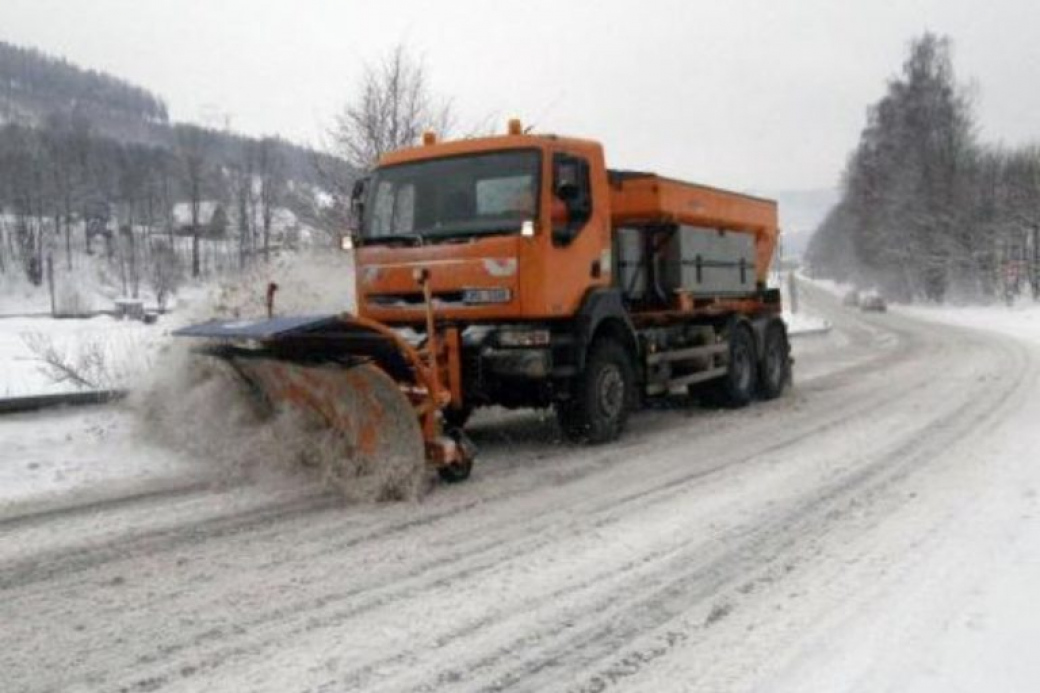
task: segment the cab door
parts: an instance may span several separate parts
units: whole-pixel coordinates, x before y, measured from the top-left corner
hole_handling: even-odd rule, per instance
[[[556,148],[548,158],[547,187],[542,217],[545,221],[540,236],[541,266],[531,279],[539,284],[532,294],[541,297],[530,306],[532,313],[540,313],[540,317],[570,317],[577,313],[583,299],[591,288],[609,285],[611,280],[609,192],[602,150],[599,146],[590,144],[583,147]]]

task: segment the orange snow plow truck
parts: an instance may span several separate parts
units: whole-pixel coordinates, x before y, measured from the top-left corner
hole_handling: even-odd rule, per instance
[[[462,429],[477,406],[554,407],[563,435],[578,442],[605,443],[621,435],[630,412],[648,398],[686,392],[699,400],[733,408],[781,395],[790,378],[791,358],[779,291],[767,287],[767,274],[778,236],[776,202],[639,172],[607,169],[602,145],[588,140],[527,133],[513,120],[506,135],[439,143],[429,132],[421,145],[384,155],[370,176],[354,188],[353,204],[358,228],[343,238],[356,263],[357,313],[268,317],[256,320],[216,321],[179,330],[178,335],[207,339],[203,351],[226,360],[272,404],[298,406],[341,434],[346,454],[378,455],[408,440],[448,482],[468,478],[476,451]]]

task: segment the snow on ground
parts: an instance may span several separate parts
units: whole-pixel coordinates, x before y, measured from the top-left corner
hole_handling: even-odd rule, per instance
[[[807,282],[821,289],[834,296],[841,297],[847,292],[855,288],[853,285],[843,283],[828,279],[810,278],[802,274],[798,274],[799,281]]]
[[[829,330],[831,326],[828,321],[814,314],[802,312],[796,313],[784,311],[783,318],[787,325],[789,333],[793,336],[820,333]]]
[[[79,391],[85,388],[69,380],[56,380],[56,372],[40,360],[40,350],[49,347],[102,388],[130,389],[136,394],[119,406],[78,408],[57,413],[0,416],[0,515],[10,508],[99,493],[117,496],[121,489],[160,485],[187,474],[196,479],[222,478],[248,470],[234,469],[228,460],[205,460],[200,467],[198,455],[186,454],[189,444],[167,444],[148,426],[156,426],[153,402],[143,395],[151,391],[188,401],[187,390],[170,389],[170,372],[185,368],[178,351],[165,351],[173,341],[170,332],[181,326],[219,316],[261,316],[264,310],[264,291],[269,281],[277,281],[280,287],[275,306],[281,311],[334,312],[353,306],[352,269],[341,253],[326,253],[318,257],[304,256],[277,260],[270,268],[221,285],[192,287],[181,291],[174,311],[150,325],[103,315],[81,319],[57,319],[46,316],[0,317],[0,398]],[[232,423],[229,417],[198,428],[209,432]],[[165,438],[185,442],[191,433],[178,430]],[[228,439],[248,452],[246,442],[227,433]],[[261,437],[252,447],[265,443]]]
[[[116,495],[129,488],[137,492],[189,473],[204,479],[210,470],[200,469],[194,461],[174,451],[145,443],[133,434],[134,423],[129,412],[118,407],[92,407],[69,409],[48,415],[44,426],[38,414],[11,415],[0,418],[0,437],[3,449],[0,462],[0,516],[22,507],[36,506],[92,490],[95,494]]]
[[[71,365],[78,367],[102,388],[125,387],[130,379],[151,367],[154,346],[169,331],[162,321],[151,326],[139,322],[118,320],[106,315],[85,319],[55,319],[48,317],[0,318],[0,363],[4,364],[0,376],[0,397],[7,397],[77,391],[85,388],[70,380],[56,380],[59,376],[40,359],[42,350],[52,347]]]
[[[1040,344],[1040,305],[1022,301],[1012,306],[996,305],[981,307],[961,307],[909,306],[896,308],[904,314],[923,319],[954,325],[991,331]]]
[[[993,422],[988,444],[971,472],[954,468],[931,496],[962,495],[964,487],[973,489],[971,501],[950,512],[945,528],[922,542],[917,566],[883,572],[902,572],[884,610],[865,610],[835,621],[768,685],[771,691],[838,691],[940,693],[955,691],[1032,692],[1040,689],[1040,661],[1034,656],[1035,644],[1040,641],[1040,616],[1034,607],[1040,586],[1040,424],[1040,396],[1034,391],[1023,398],[1017,411]],[[1040,305],[1021,305],[1014,307],[899,307],[895,312],[915,318],[999,334],[1004,339],[1027,342],[1035,353],[1040,352]],[[901,531],[908,536],[914,531],[911,513]],[[840,295],[840,285],[825,288]]]
[[[801,300],[797,301],[797,306],[790,296],[791,286],[790,275],[785,272],[776,279],[777,284],[780,288],[784,309],[783,318],[787,325],[789,334],[793,336],[802,335],[815,335],[827,332],[831,329],[831,324],[825,319],[819,315],[812,304]],[[797,275],[795,281],[802,282],[802,278]],[[797,312],[792,312],[792,308],[797,308]]]
[[[325,501],[269,505],[273,494],[176,491],[213,480],[216,470],[200,459],[149,443],[137,435],[131,410],[104,408],[0,418],[0,519],[11,539],[1,544],[0,661],[18,690],[489,690],[515,687],[528,690],[897,691],[1040,691],[1040,661],[1032,654],[1040,629],[1033,605],[1040,578],[1040,308],[897,309],[888,314],[864,314],[806,287],[806,307],[834,330],[795,340],[795,389],[784,398],[735,413],[667,406],[637,413],[624,440],[594,449],[555,444],[552,421],[522,413],[475,419],[472,433],[484,452],[470,484],[439,488],[421,504],[342,509]],[[243,288],[255,310],[255,282]]]
[[[106,315],[83,318],[54,319],[47,315],[22,315],[47,308],[45,292],[39,289],[25,295],[15,292],[7,295],[0,311],[0,397],[8,397],[76,391],[84,388],[68,380],[56,380],[54,369],[47,367],[40,359],[41,352],[50,345],[71,365],[82,366],[102,388],[127,388],[139,383],[156,362],[158,348],[169,341],[169,333],[180,326],[217,317],[264,316],[266,284],[277,282],[276,310],[282,313],[312,313],[350,310],[354,304],[352,264],[344,254],[335,251],[277,258],[272,264],[220,284],[194,286],[183,289],[173,302],[174,312],[161,316],[154,325],[115,319]]]

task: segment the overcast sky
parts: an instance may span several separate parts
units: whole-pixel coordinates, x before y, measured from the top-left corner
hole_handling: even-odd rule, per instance
[[[864,122],[866,106],[881,97],[886,80],[900,69],[910,38],[926,30],[948,34],[955,40],[955,63],[960,80],[974,86],[981,136],[1013,145],[1040,140],[1040,0],[903,0],[896,2],[829,0],[600,1],[526,0],[522,2],[385,0],[362,2],[327,0],[0,0],[0,39],[61,55],[83,66],[112,72],[164,96],[175,119],[220,123],[226,115],[234,128],[253,134],[277,133],[304,143],[317,144],[336,111],[355,90],[363,62],[374,60],[401,41],[425,60],[435,91],[452,97],[464,123],[517,116],[543,130],[597,138],[605,143],[611,166],[657,170],[665,174],[749,190],[785,190],[833,186]]]

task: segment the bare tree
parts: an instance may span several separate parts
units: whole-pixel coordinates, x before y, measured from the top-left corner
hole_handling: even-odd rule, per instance
[[[281,188],[285,202],[302,222],[325,232],[331,241],[336,242],[350,222],[350,197],[357,177],[370,170],[384,153],[416,144],[424,131],[431,130],[445,137],[454,129],[455,119],[451,102],[433,95],[425,65],[412,55],[404,45],[399,44],[377,63],[366,65],[359,89],[346,104],[329,132],[332,156],[314,155],[313,164],[318,181],[316,189],[297,185],[291,190]]]
[[[253,207],[252,200],[253,196],[255,161],[255,148],[253,142],[247,141],[242,143],[240,160],[229,168],[230,178],[230,184],[235,204],[238,239],[238,255],[239,269],[244,268],[255,250],[254,233],[254,226],[255,216],[252,212]]]
[[[284,163],[276,147],[277,142],[270,138],[264,138],[259,144],[257,167],[257,173],[259,181],[259,198],[262,228],[263,257],[266,263],[270,258],[270,243],[273,219],[275,211],[281,200],[285,184],[284,175]]]
[[[200,248],[201,223],[200,219],[204,181],[207,171],[206,134],[202,128],[191,126],[181,126],[178,132],[178,152],[181,162],[191,213],[192,243],[191,266],[192,277],[197,278],[201,275]]]
[[[182,279],[182,274],[179,260],[172,246],[163,240],[154,240],[151,249],[152,259],[151,270],[148,277],[152,289],[155,294],[159,312],[165,311],[169,295],[176,291]]]
[[[24,343],[40,364],[41,371],[55,383],[68,383],[83,389],[98,389],[111,380],[103,346],[98,340],[86,340],[78,344],[76,348],[63,347],[55,343],[51,336],[41,333],[26,333],[21,336]]]
[[[424,130],[437,130],[444,134],[454,124],[450,102],[437,100],[431,92],[428,76],[424,64],[410,54],[404,45],[399,44],[377,64],[365,66],[361,91],[346,106],[337,119],[332,135],[338,153],[357,169],[370,170],[383,153],[417,143]]]

